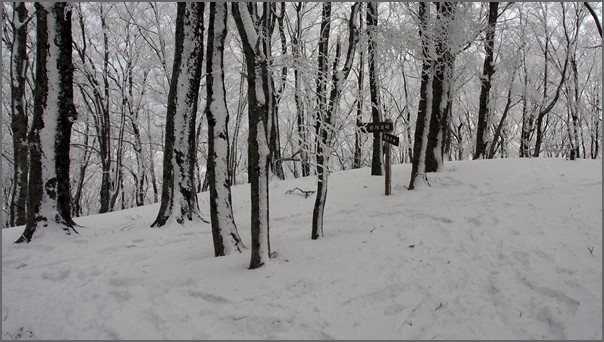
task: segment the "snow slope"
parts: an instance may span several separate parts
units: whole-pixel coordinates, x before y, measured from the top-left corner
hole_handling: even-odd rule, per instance
[[[28,245],[11,245],[23,228],[2,230],[2,338],[41,339],[585,339],[602,339],[602,160],[508,159],[503,160],[448,162],[444,172],[429,175],[430,185],[415,191],[406,191],[411,166],[393,166],[393,196],[383,196],[383,177],[372,177],[368,168],[331,174],[325,217],[325,239],[310,241],[313,195],[307,198],[298,193],[284,194],[295,186],[305,190],[315,190],[315,178],[271,182],[271,246],[278,254],[266,268],[248,271],[249,249],[242,254],[214,259],[209,225],[148,229],[157,214],[158,205],[75,219],[81,226],[79,236],[67,237],[45,234]],[[249,185],[233,187],[234,213],[242,237],[249,246]],[[199,194],[202,211],[209,217],[208,193]]]

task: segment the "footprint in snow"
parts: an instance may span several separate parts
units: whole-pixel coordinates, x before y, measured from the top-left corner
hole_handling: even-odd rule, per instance
[[[42,278],[48,280],[49,280],[57,282],[61,281],[67,278],[69,275],[71,271],[68,269],[62,269],[64,270],[60,270],[51,272],[42,272]]]

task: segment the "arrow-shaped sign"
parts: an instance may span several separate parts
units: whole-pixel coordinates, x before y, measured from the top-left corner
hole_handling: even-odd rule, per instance
[[[393,131],[393,123],[390,121],[385,121],[383,122],[359,123],[359,127],[364,130],[365,130],[370,133],[379,132],[389,132]]]
[[[384,133],[383,135],[382,133],[382,140],[387,143],[392,145],[399,146],[399,138],[396,136],[388,133]]]

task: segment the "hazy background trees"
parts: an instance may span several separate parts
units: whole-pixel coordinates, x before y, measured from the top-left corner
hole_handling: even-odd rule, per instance
[[[85,3],[71,3],[74,75],[74,104],[78,115],[71,134],[70,171],[72,217],[158,202],[161,195],[167,106],[175,44],[176,3]],[[372,121],[372,107],[395,124],[394,133],[402,139],[399,147],[393,147],[393,163],[408,163],[420,157],[414,150],[421,103],[421,84],[427,62],[448,65],[448,82],[439,125],[442,160],[470,159],[475,155],[489,22],[489,3],[424,3],[427,24],[423,24],[419,3],[390,2],[377,5],[377,20],[368,22],[367,4],[363,3],[356,23],[360,36],[348,79],[344,82],[339,106],[328,125],[333,135],[327,164],[332,171],[372,165],[373,135],[360,133],[356,123]],[[485,158],[520,157],[601,158],[601,37],[594,17],[584,3],[500,3],[492,45],[493,69],[489,93],[484,95],[488,114],[482,122],[479,151]],[[316,175],[317,127],[317,76],[322,3],[299,3],[273,5],[273,28],[270,33],[268,65],[277,102],[270,116],[273,129],[269,132],[269,144],[279,151],[272,151],[269,177],[287,178]],[[3,226],[24,223],[21,215],[24,169],[23,147],[31,144],[23,134],[32,125],[36,31],[34,3],[4,3],[3,8],[2,162]],[[227,33],[224,44],[224,83],[228,113],[229,177],[231,184],[248,183],[248,73],[241,40],[231,12],[227,19]],[[338,38],[341,42],[340,69],[345,59],[351,4],[331,3],[330,40],[325,60],[330,70],[336,61]],[[195,185],[197,192],[205,187],[208,150],[207,120],[200,110],[195,123],[196,150]],[[379,96],[371,102],[369,46],[373,49]],[[205,80],[202,76],[198,108],[206,108]],[[590,2],[597,21],[601,19],[601,3]],[[422,37],[428,37],[429,52],[422,49]],[[204,23],[208,23],[209,9],[204,10]],[[420,29],[426,30],[428,36],[419,36]],[[394,180],[405,185],[408,179]]]

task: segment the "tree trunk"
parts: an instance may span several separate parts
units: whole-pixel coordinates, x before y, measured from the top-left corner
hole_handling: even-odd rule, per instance
[[[28,120],[25,105],[25,98],[26,72],[28,65],[26,47],[27,49],[27,38],[28,12],[24,2],[13,3],[13,43],[11,61],[11,96],[12,106],[11,127],[13,139],[13,154],[14,164],[13,177],[14,185],[12,193],[10,211],[10,226],[16,226],[25,224],[27,219],[26,213],[27,201],[28,163],[27,136]]]
[[[39,3],[35,3],[37,19],[36,84],[34,99],[34,116],[29,137],[31,158],[29,183],[28,218],[24,232],[16,242],[30,242],[35,232],[44,228],[50,232],[63,231],[68,234],[75,232],[74,223],[71,217],[69,171],[70,162],[69,153],[70,149],[71,127],[76,118],[75,107],[73,103],[73,66],[72,61],[71,8],[66,2],[43,5]]]
[[[436,44],[436,59],[433,66],[434,70],[434,74],[432,86],[432,110],[426,155],[425,168],[425,172],[434,172],[442,170],[443,166],[443,157],[445,132],[447,125],[447,108],[453,104],[449,98],[453,79],[453,69],[455,61],[455,57],[452,52],[451,40],[449,36],[456,9],[456,4],[449,2],[443,2],[438,4],[438,25],[435,38]]]
[[[570,159],[573,160],[580,158],[579,145],[579,137],[580,125],[579,114],[580,108],[579,104],[580,98],[579,94],[578,73],[577,65],[575,59],[574,54],[571,58],[571,69],[573,78],[572,87],[573,87],[571,96],[572,98],[571,114],[572,124],[571,126],[572,130],[572,139]]]
[[[364,103],[364,66],[365,60],[364,55],[364,51],[365,50],[361,49],[359,55],[359,62],[358,66],[359,70],[358,81],[358,89],[357,100],[356,127],[359,127],[362,123],[362,114]],[[362,167],[362,152],[361,135],[364,134],[360,129],[355,129],[355,142],[353,162],[353,168],[357,169]]]
[[[327,139],[327,131],[323,126],[325,123],[327,112],[326,88],[328,76],[328,51],[331,22],[331,2],[325,2],[322,6],[322,11],[319,42],[318,45],[318,63],[317,90],[318,112],[316,116],[317,149],[316,153],[317,173],[318,180],[316,200],[313,211],[313,222],[312,226],[311,239],[315,240],[323,235],[322,227],[324,210],[327,193],[327,185],[326,168],[327,162],[325,161],[326,157],[324,150],[326,146],[321,143]]]
[[[279,88],[275,90],[275,102],[271,117],[271,121],[270,142],[269,147],[271,155],[271,168],[273,172],[279,179],[284,180],[285,176],[283,168],[280,140],[279,113],[279,104],[285,89],[287,74],[287,67],[285,64],[281,69],[281,74]],[[287,45],[284,28],[285,2],[280,3],[281,8],[280,13],[276,18],[277,19],[279,35],[281,44],[281,55],[284,56],[287,54]],[[267,51],[271,52],[270,39],[267,43]],[[276,8],[271,6],[271,11],[276,12]]]
[[[566,80],[566,73],[569,62],[569,56],[567,54],[560,79],[555,94],[550,103],[546,105],[548,77],[548,63],[549,39],[546,39],[544,57],[544,79],[543,102],[540,112],[537,114],[536,127],[536,140],[533,155],[535,157],[539,157],[541,150],[541,146],[544,139],[544,134],[547,127],[547,122],[543,126],[543,120],[552,109],[557,102],[559,98],[561,90]],[[545,30],[547,36],[548,31],[546,23]],[[544,20],[547,22],[547,15]]]
[[[418,14],[420,23],[419,33],[422,43],[422,50],[423,60],[420,91],[420,95],[414,140],[412,169],[410,181],[408,189],[414,191],[416,178],[419,176],[426,180],[425,169],[425,163],[428,138],[428,134],[430,127],[432,108],[433,63],[430,54],[431,39],[428,26],[430,14],[429,5],[420,1]]]
[[[235,126],[232,141],[230,146],[229,163],[229,167],[228,169],[230,173],[229,180],[232,186],[238,184],[236,179],[238,164],[238,147],[239,133],[246,104],[246,99],[244,86],[245,84],[245,76],[243,72],[240,77],[240,78],[237,109]]]
[[[530,143],[533,127],[534,116],[529,112],[528,103],[528,79],[529,77],[527,69],[526,52],[527,51],[523,51],[522,60],[523,58],[524,83],[523,81],[522,110],[522,118],[520,143],[519,158],[530,157]]]
[[[251,190],[251,235],[252,245],[250,265],[249,269],[256,269],[267,263],[270,257],[269,222],[269,190],[268,186],[270,162],[269,139],[271,121],[270,116],[274,102],[274,92],[272,78],[269,66],[267,49],[275,19],[271,14],[269,3],[262,3],[263,9],[263,15],[261,19],[255,20],[250,12],[255,10],[255,4],[237,3],[232,3],[232,10],[237,29],[240,34],[247,67],[249,136],[248,143],[248,171]]]
[[[84,140],[82,144],[84,147],[84,152],[80,163],[78,180],[77,180],[75,193],[72,200],[72,215],[76,217],[82,215],[81,198],[86,175],[87,168],[90,160],[91,155],[91,151],[88,145],[89,139],[89,132],[90,130],[88,122],[86,122],[83,137],[84,135]]]
[[[194,180],[195,156],[196,158],[195,125],[203,55],[203,17],[204,3],[197,3],[178,3],[175,40],[176,38],[174,62],[168,102],[164,152],[162,193],[160,209],[157,218],[151,227],[160,227],[172,220],[179,224],[200,219]]]
[[[317,172],[318,180],[317,193],[313,213],[311,239],[316,240],[323,236],[323,219],[328,187],[329,165],[329,150],[332,146],[332,115],[338,111],[344,82],[348,77],[352,68],[356,48],[359,38],[359,31],[355,24],[355,20],[359,12],[360,3],[355,3],[352,7],[348,23],[349,35],[348,48],[345,62],[341,70],[337,69],[340,56],[341,45],[338,39],[336,47],[336,55],[334,61],[331,80],[332,85],[328,103],[326,97],[327,67],[331,12],[331,3],[325,2],[323,6],[319,46],[319,74],[317,80],[317,93],[319,100],[316,128],[317,132]]]
[[[101,26],[103,34],[103,67],[102,71],[103,89],[103,95],[100,95],[101,89],[97,90],[99,94],[97,95],[100,109],[97,129],[99,136],[99,149],[101,156],[102,175],[100,197],[100,213],[105,213],[110,211],[111,191],[111,172],[112,168],[111,147],[111,124],[109,108],[109,98],[110,94],[109,79],[109,51],[107,29],[106,19],[103,10],[103,6],[101,3],[100,8],[100,14]]]
[[[229,145],[228,132],[228,124],[229,118],[226,104],[224,78],[224,43],[227,32],[227,3],[211,3],[210,6],[207,51],[207,70],[206,75],[207,96],[206,115],[208,122],[208,158],[207,169],[209,181],[211,222],[215,256],[222,256],[230,254],[235,251],[241,252],[242,243],[237,230],[233,216],[231,194],[228,167]]]
[[[298,135],[298,148],[300,152],[301,168],[302,177],[310,176],[310,167],[307,149],[307,125],[306,118],[303,95],[302,94],[302,84],[300,74],[300,68],[298,63],[301,58],[302,21],[302,10],[304,6],[305,2],[298,2],[297,5],[294,5],[296,13],[296,24],[294,33],[292,37],[292,54],[294,61],[295,102],[296,106],[297,129]]]
[[[493,143],[490,145],[489,150],[487,157],[489,159],[493,159],[495,155],[496,151],[496,143],[500,138],[502,134],[503,126],[506,121],[508,113],[512,106],[512,93],[514,80],[515,78],[516,70],[514,70],[512,76],[509,87],[507,95],[507,99],[502,115],[494,133],[493,138]]]
[[[498,12],[498,2],[489,2],[489,8],[488,25],[485,40],[485,58],[483,68],[483,74],[481,80],[481,89],[479,101],[479,108],[477,128],[477,133],[476,148],[473,159],[485,158],[486,156],[488,141],[487,142],[489,115],[489,98],[492,81],[492,77],[495,71],[494,66],[494,38]]]
[[[378,2],[369,2],[367,6],[367,17],[368,45],[369,79],[370,87],[372,122],[380,122],[383,118],[380,90],[379,77],[377,74],[377,68],[376,53],[377,45],[375,36],[378,22]],[[384,170],[383,159],[383,155],[381,133],[373,133],[372,160],[371,175],[383,175]]]

